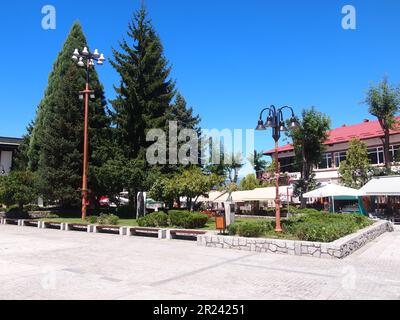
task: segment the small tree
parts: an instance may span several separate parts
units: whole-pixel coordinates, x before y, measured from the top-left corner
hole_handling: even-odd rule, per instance
[[[165,177],[156,181],[151,188],[149,193],[149,197],[157,201],[161,201],[167,204],[170,209],[172,208],[175,200],[179,200],[180,196],[180,186],[178,185],[177,176],[169,178]]]
[[[371,171],[368,155],[367,146],[366,144],[358,139],[354,139],[350,141],[349,149],[346,154],[346,160],[341,162],[339,170],[340,178],[342,184],[348,187],[359,189],[366,183],[368,182]]]
[[[253,190],[260,187],[260,182],[254,174],[250,174],[248,175],[240,181],[240,190],[244,191],[247,190]]]
[[[177,184],[179,185],[180,195],[186,197],[187,199],[188,208],[192,210],[197,201],[200,196],[206,196],[209,191],[214,187],[221,183],[222,178],[214,174],[209,175],[202,172],[200,168],[196,167],[192,167],[183,171],[183,173],[179,176],[177,180]]]
[[[12,205],[17,204],[21,213],[23,210],[23,206],[32,202],[38,197],[38,193],[36,187],[36,178],[35,174],[29,171],[12,171],[9,175],[0,178],[0,202],[8,206]]]
[[[381,83],[376,87],[371,86],[367,93],[367,97],[365,101],[369,107],[369,113],[377,118],[384,133],[383,141],[383,145],[385,161],[385,167],[389,170],[392,160],[389,150],[390,142],[390,130],[395,129],[398,124],[395,117],[400,110],[400,88],[396,88],[388,83],[387,77],[385,77]]]
[[[301,197],[301,205],[304,209],[307,200],[302,197],[302,194],[310,191],[314,184],[312,172],[314,166],[318,165],[321,160],[322,155],[325,149],[324,144],[328,137],[328,132],[330,129],[330,120],[328,116],[317,111],[313,107],[310,109],[302,111],[302,118],[297,128],[289,132],[289,135],[293,141],[296,159],[296,162],[302,164],[301,177],[300,181],[295,186],[295,192]]]

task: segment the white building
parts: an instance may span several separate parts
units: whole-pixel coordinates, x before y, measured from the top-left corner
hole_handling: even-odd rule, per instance
[[[370,121],[366,118],[362,123],[351,125],[344,125],[329,132],[328,140],[324,143],[326,147],[326,151],[323,155],[322,161],[314,170],[317,180],[321,182],[338,182],[339,178],[338,171],[341,161],[346,160],[346,153],[349,147],[349,142],[356,137],[367,144],[369,157],[371,165],[383,168],[384,164],[383,139],[384,134],[378,121]],[[278,148],[278,155],[281,168],[281,172],[286,172],[295,180],[300,179],[300,174],[295,168],[295,157],[293,145],[288,144]],[[390,130],[390,160],[392,161],[400,154],[400,130]],[[275,148],[263,154],[273,157],[275,152]],[[400,116],[396,119],[400,122]]]
[[[19,146],[22,142],[22,139],[17,138],[1,137],[0,138],[0,175],[8,174],[11,170],[12,165],[13,155],[15,151]]]

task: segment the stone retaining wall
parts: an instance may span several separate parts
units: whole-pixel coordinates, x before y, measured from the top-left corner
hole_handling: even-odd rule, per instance
[[[303,241],[299,241],[275,239],[251,238],[237,237],[217,235],[206,235],[198,236],[197,243],[200,246],[251,251],[285,254],[292,255],[307,256],[321,258],[335,258],[342,259],[384,233],[393,231],[393,227],[391,223],[387,221],[378,221],[372,225],[355,233],[339,239],[333,242],[327,243]]]

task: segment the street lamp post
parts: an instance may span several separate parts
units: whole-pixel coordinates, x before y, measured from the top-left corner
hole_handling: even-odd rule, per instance
[[[105,58],[103,54],[99,54],[98,48],[93,53],[89,52],[88,48],[84,46],[84,48],[81,52],[76,48],[74,52],[72,58],[77,64],[80,67],[86,67],[86,83],[85,90],[79,92],[79,97],[81,100],[85,99],[84,124],[84,139],[83,162],[82,189],[82,220],[86,220],[87,206],[88,203],[87,198],[88,193],[87,182],[88,156],[88,128],[89,106],[89,96],[91,99],[95,99],[94,91],[89,89],[90,73],[90,68],[94,67],[96,61],[98,65],[103,65]]]
[[[275,142],[275,172],[276,178],[275,182],[276,192],[275,204],[276,214],[276,225],[275,232],[282,232],[280,214],[280,208],[281,202],[279,193],[279,189],[280,167],[278,155],[278,146],[281,133],[288,130],[283,115],[283,110],[288,109],[292,112],[291,117],[289,121],[289,129],[294,129],[298,124],[294,112],[292,108],[288,106],[277,108],[273,105],[270,107],[265,108],[261,111],[256,130],[259,131],[265,130],[270,127],[272,128],[272,136]],[[264,124],[263,119],[263,113],[268,110],[269,114]]]

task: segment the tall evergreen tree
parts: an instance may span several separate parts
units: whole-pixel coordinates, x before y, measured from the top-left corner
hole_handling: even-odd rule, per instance
[[[166,59],[163,54],[163,48],[160,40],[147,16],[146,10],[143,6],[134,16],[128,27],[127,33],[129,40],[124,39],[120,44],[121,52],[113,49],[114,61],[110,62],[121,76],[120,86],[115,88],[117,95],[116,99],[111,102],[114,109],[113,119],[117,127],[117,135],[127,157],[131,159],[144,156],[145,150],[151,143],[146,142],[146,132],[153,128],[164,128],[167,120],[167,112],[175,94],[174,83],[169,77],[171,70]]]
[[[147,146],[151,146],[152,142],[146,142],[146,134],[150,129],[157,128],[165,129],[172,100],[175,95],[174,83],[170,78],[170,67],[163,53],[163,47],[160,40],[147,16],[144,5],[140,10],[136,12],[128,26],[127,38],[120,42],[120,51],[113,49],[114,61],[110,62],[121,76],[120,85],[115,88],[117,95],[116,99],[111,102],[114,109],[113,120],[116,126],[116,134],[117,144],[121,146],[121,153],[126,160],[127,165],[136,167],[131,169],[135,172],[145,171],[145,179],[140,179],[137,183],[123,186],[129,190],[130,200],[135,203],[136,193],[150,189],[152,173],[159,168],[149,167],[145,159]]]
[[[78,67],[71,58],[75,48],[82,48],[88,45],[80,25],[77,21],[73,26],[55,63],[49,77],[48,84],[44,97],[39,105],[33,129],[28,153],[30,162],[30,168],[38,173],[39,186],[44,198],[53,201],[57,201],[64,206],[71,206],[78,205],[80,201],[80,192],[82,171],[83,136],[84,114],[84,103],[79,98],[79,91],[84,90],[86,78],[86,70]],[[95,91],[96,100],[89,102],[89,168],[94,165],[101,165],[101,159],[96,158],[100,155],[99,150],[109,138],[110,131],[109,127],[110,121],[107,115],[106,104],[103,88],[99,81],[96,71],[91,68],[90,75],[90,88]],[[89,174],[89,188],[96,193],[93,189],[96,185],[94,175]]]

